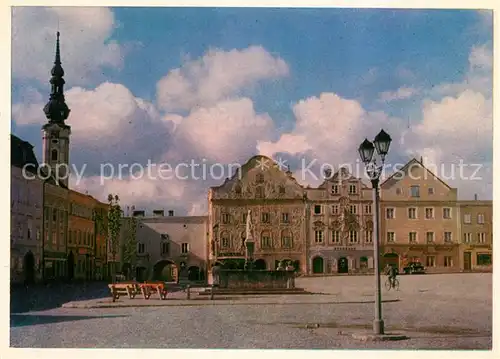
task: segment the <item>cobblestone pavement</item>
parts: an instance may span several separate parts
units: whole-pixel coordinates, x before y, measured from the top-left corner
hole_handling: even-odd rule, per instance
[[[449,349],[490,349],[492,345],[492,274],[450,274],[442,275],[406,276],[400,278],[400,291],[385,296],[396,296],[400,301],[385,303],[382,308],[387,331],[408,334],[409,340],[390,342],[363,342],[352,339],[351,334],[355,332],[369,331],[373,319],[374,303],[365,303],[373,299],[373,277],[356,276],[299,279],[297,284],[313,291],[317,291],[352,299],[344,304],[314,303],[299,300],[295,303],[272,304],[204,305],[195,306],[77,309],[58,308],[45,311],[11,315],[11,347],[104,347],[127,348],[263,348],[338,349],[342,348]]]

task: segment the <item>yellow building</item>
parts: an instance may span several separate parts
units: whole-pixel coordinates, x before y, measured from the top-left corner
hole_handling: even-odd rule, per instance
[[[307,188],[309,225],[308,256],[308,266],[310,274],[335,273],[350,273],[365,272],[373,270],[373,213],[372,208],[373,190],[359,179],[351,175],[346,168],[343,168],[332,176],[327,175],[327,180],[317,188]]]
[[[418,261],[426,267],[428,272],[460,271],[459,249],[460,237],[460,217],[457,202],[457,189],[450,187],[425,167],[421,161],[413,159],[400,170],[381,184],[381,223],[382,265],[389,264],[396,265],[400,270],[409,262]]]
[[[69,223],[68,254],[68,275],[69,279],[84,279],[89,280],[93,278],[94,262],[95,238],[93,212],[96,205],[96,200],[91,196],[70,190],[69,195],[70,208]]]
[[[459,220],[461,229],[460,264],[461,268],[466,271],[492,271],[492,253],[493,235],[492,220],[493,210],[492,201],[481,201],[476,200],[472,201],[461,201],[458,203],[459,213]]]
[[[305,195],[303,187],[292,177],[291,172],[283,172],[272,159],[264,156],[254,156],[249,161],[236,171],[232,178],[226,180],[221,186],[210,188],[208,197],[209,233],[209,263],[222,262],[227,268],[242,268],[245,260],[245,241],[247,214],[250,209],[254,228],[255,243],[254,264],[255,268],[272,270],[276,268],[279,261],[292,262],[296,269],[306,273],[306,230]]]

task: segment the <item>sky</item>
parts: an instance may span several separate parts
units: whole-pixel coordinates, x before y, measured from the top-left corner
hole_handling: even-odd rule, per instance
[[[269,156],[291,170],[300,184],[319,186],[325,168],[336,170],[343,164],[349,164],[355,173],[361,175],[357,149],[364,138],[373,139],[382,127],[393,139],[386,161],[387,175],[413,158],[420,158],[452,187],[457,187],[460,199],[492,199],[493,126],[492,121],[492,12],[467,10],[253,8],[131,8],[78,7],[64,8],[17,7],[12,12],[12,132],[35,146],[36,155],[41,163],[41,127],[47,120],[42,110],[49,97],[50,70],[54,59],[56,31],[61,31],[61,54],[66,83],[66,101],[71,110],[67,123],[72,127],[70,160],[72,167],[71,187],[105,200],[109,193],[119,194],[123,207],[134,205],[138,209],[174,209],[178,215],[199,215],[207,213],[207,188],[221,184],[252,156],[259,154]]]

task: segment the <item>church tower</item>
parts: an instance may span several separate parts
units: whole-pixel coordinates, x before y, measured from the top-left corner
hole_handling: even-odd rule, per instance
[[[42,126],[43,142],[43,164],[51,169],[53,176],[57,176],[60,181],[67,187],[69,178],[69,144],[71,131],[71,127],[64,122],[69,116],[70,110],[65,102],[64,91],[65,80],[63,79],[64,71],[61,65],[59,37],[61,33],[57,32],[56,51],[54,65],[51,71],[52,76],[50,80],[51,88],[50,98],[43,110],[48,120],[48,122]]]

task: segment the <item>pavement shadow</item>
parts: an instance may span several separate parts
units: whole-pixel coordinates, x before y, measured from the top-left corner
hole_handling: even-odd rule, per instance
[[[85,316],[63,315],[41,315],[19,314],[11,314],[10,319],[10,327],[16,327],[31,326],[36,325],[57,323],[71,321],[102,318],[119,317],[128,317],[128,315],[104,316]]]
[[[33,311],[40,311],[58,308],[63,304],[70,301],[80,301],[104,298],[110,296],[107,283],[97,282],[92,283],[62,283],[46,285],[36,285],[28,287],[11,287],[10,298],[10,313],[23,313]]]

